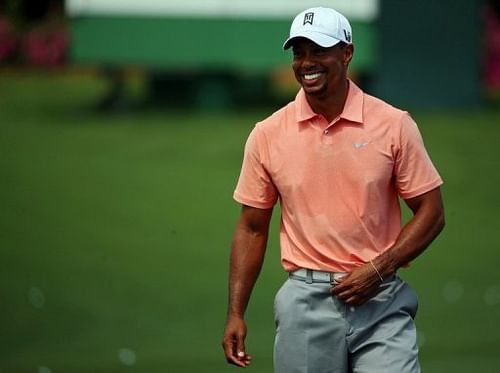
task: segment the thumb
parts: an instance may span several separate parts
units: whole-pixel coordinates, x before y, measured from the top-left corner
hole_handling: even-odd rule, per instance
[[[245,336],[240,334],[237,336],[236,347],[236,353],[238,358],[240,359],[244,359],[246,356],[246,349],[244,341],[245,337]]]

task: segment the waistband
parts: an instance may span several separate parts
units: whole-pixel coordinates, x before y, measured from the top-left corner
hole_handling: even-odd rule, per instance
[[[295,271],[289,273],[289,277],[295,279],[304,281],[307,283],[333,283],[337,280],[347,275],[347,273],[343,272],[330,272],[314,270],[301,268]]]

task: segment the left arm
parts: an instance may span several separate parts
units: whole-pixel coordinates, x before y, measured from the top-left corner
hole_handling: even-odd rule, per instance
[[[408,263],[420,255],[438,235],[443,228],[445,223],[443,202],[439,187],[419,196],[404,200],[414,215],[401,231],[394,245],[388,250],[372,261],[380,274],[384,278],[394,273],[402,266]],[[380,283],[380,279],[371,263],[367,263],[353,271],[332,288],[332,293],[349,305],[360,305],[377,293]]]

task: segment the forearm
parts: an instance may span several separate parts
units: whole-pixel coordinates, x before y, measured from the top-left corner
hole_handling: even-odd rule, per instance
[[[392,247],[373,261],[374,264],[383,277],[388,276],[420,255],[440,233],[444,226],[444,211],[439,190],[430,192],[432,194],[431,198],[407,202],[410,207],[414,212],[414,216],[410,220],[402,229],[396,241]]]
[[[233,242],[231,251],[229,281],[229,293],[228,314],[243,317],[245,311],[253,288],[261,269],[264,258],[267,241],[267,234],[264,236],[254,232],[239,230],[235,235]]]
[[[266,248],[270,221],[272,209],[260,209],[247,206],[243,206],[239,221],[233,239],[231,250],[229,278],[229,293],[228,312],[222,345],[228,362],[244,368],[250,364],[251,356],[246,353],[245,342],[247,328],[244,319],[244,314],[249,301],[252,290],[262,267]]]
[[[394,245],[369,263],[359,267],[337,282],[332,288],[332,293],[347,304],[356,306],[364,303],[379,291],[380,281],[396,272],[398,268],[408,263],[422,253],[444,227],[444,211],[439,188],[419,196],[405,201],[414,213],[412,218],[402,229]]]
[[[263,263],[268,239],[269,223],[271,215],[271,210],[260,210],[247,207],[243,207],[243,212],[237,227],[233,238],[231,250],[229,280],[229,290],[228,315],[243,317],[245,311],[249,301],[252,290],[259,274]]]

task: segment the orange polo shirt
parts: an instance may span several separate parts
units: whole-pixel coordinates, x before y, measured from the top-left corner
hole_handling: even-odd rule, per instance
[[[401,229],[401,214],[398,197],[408,199],[432,190],[442,184],[442,180],[426,152],[419,130],[409,114],[365,93],[350,81],[348,95],[342,114],[329,124],[323,116],[314,113],[308,103],[303,90],[299,91],[295,100],[255,126],[246,143],[243,163],[234,198],[242,204],[264,209],[273,207],[279,199],[281,206],[280,240],[282,264],[286,271],[305,268],[327,271],[348,272],[372,259],[393,245]]]

